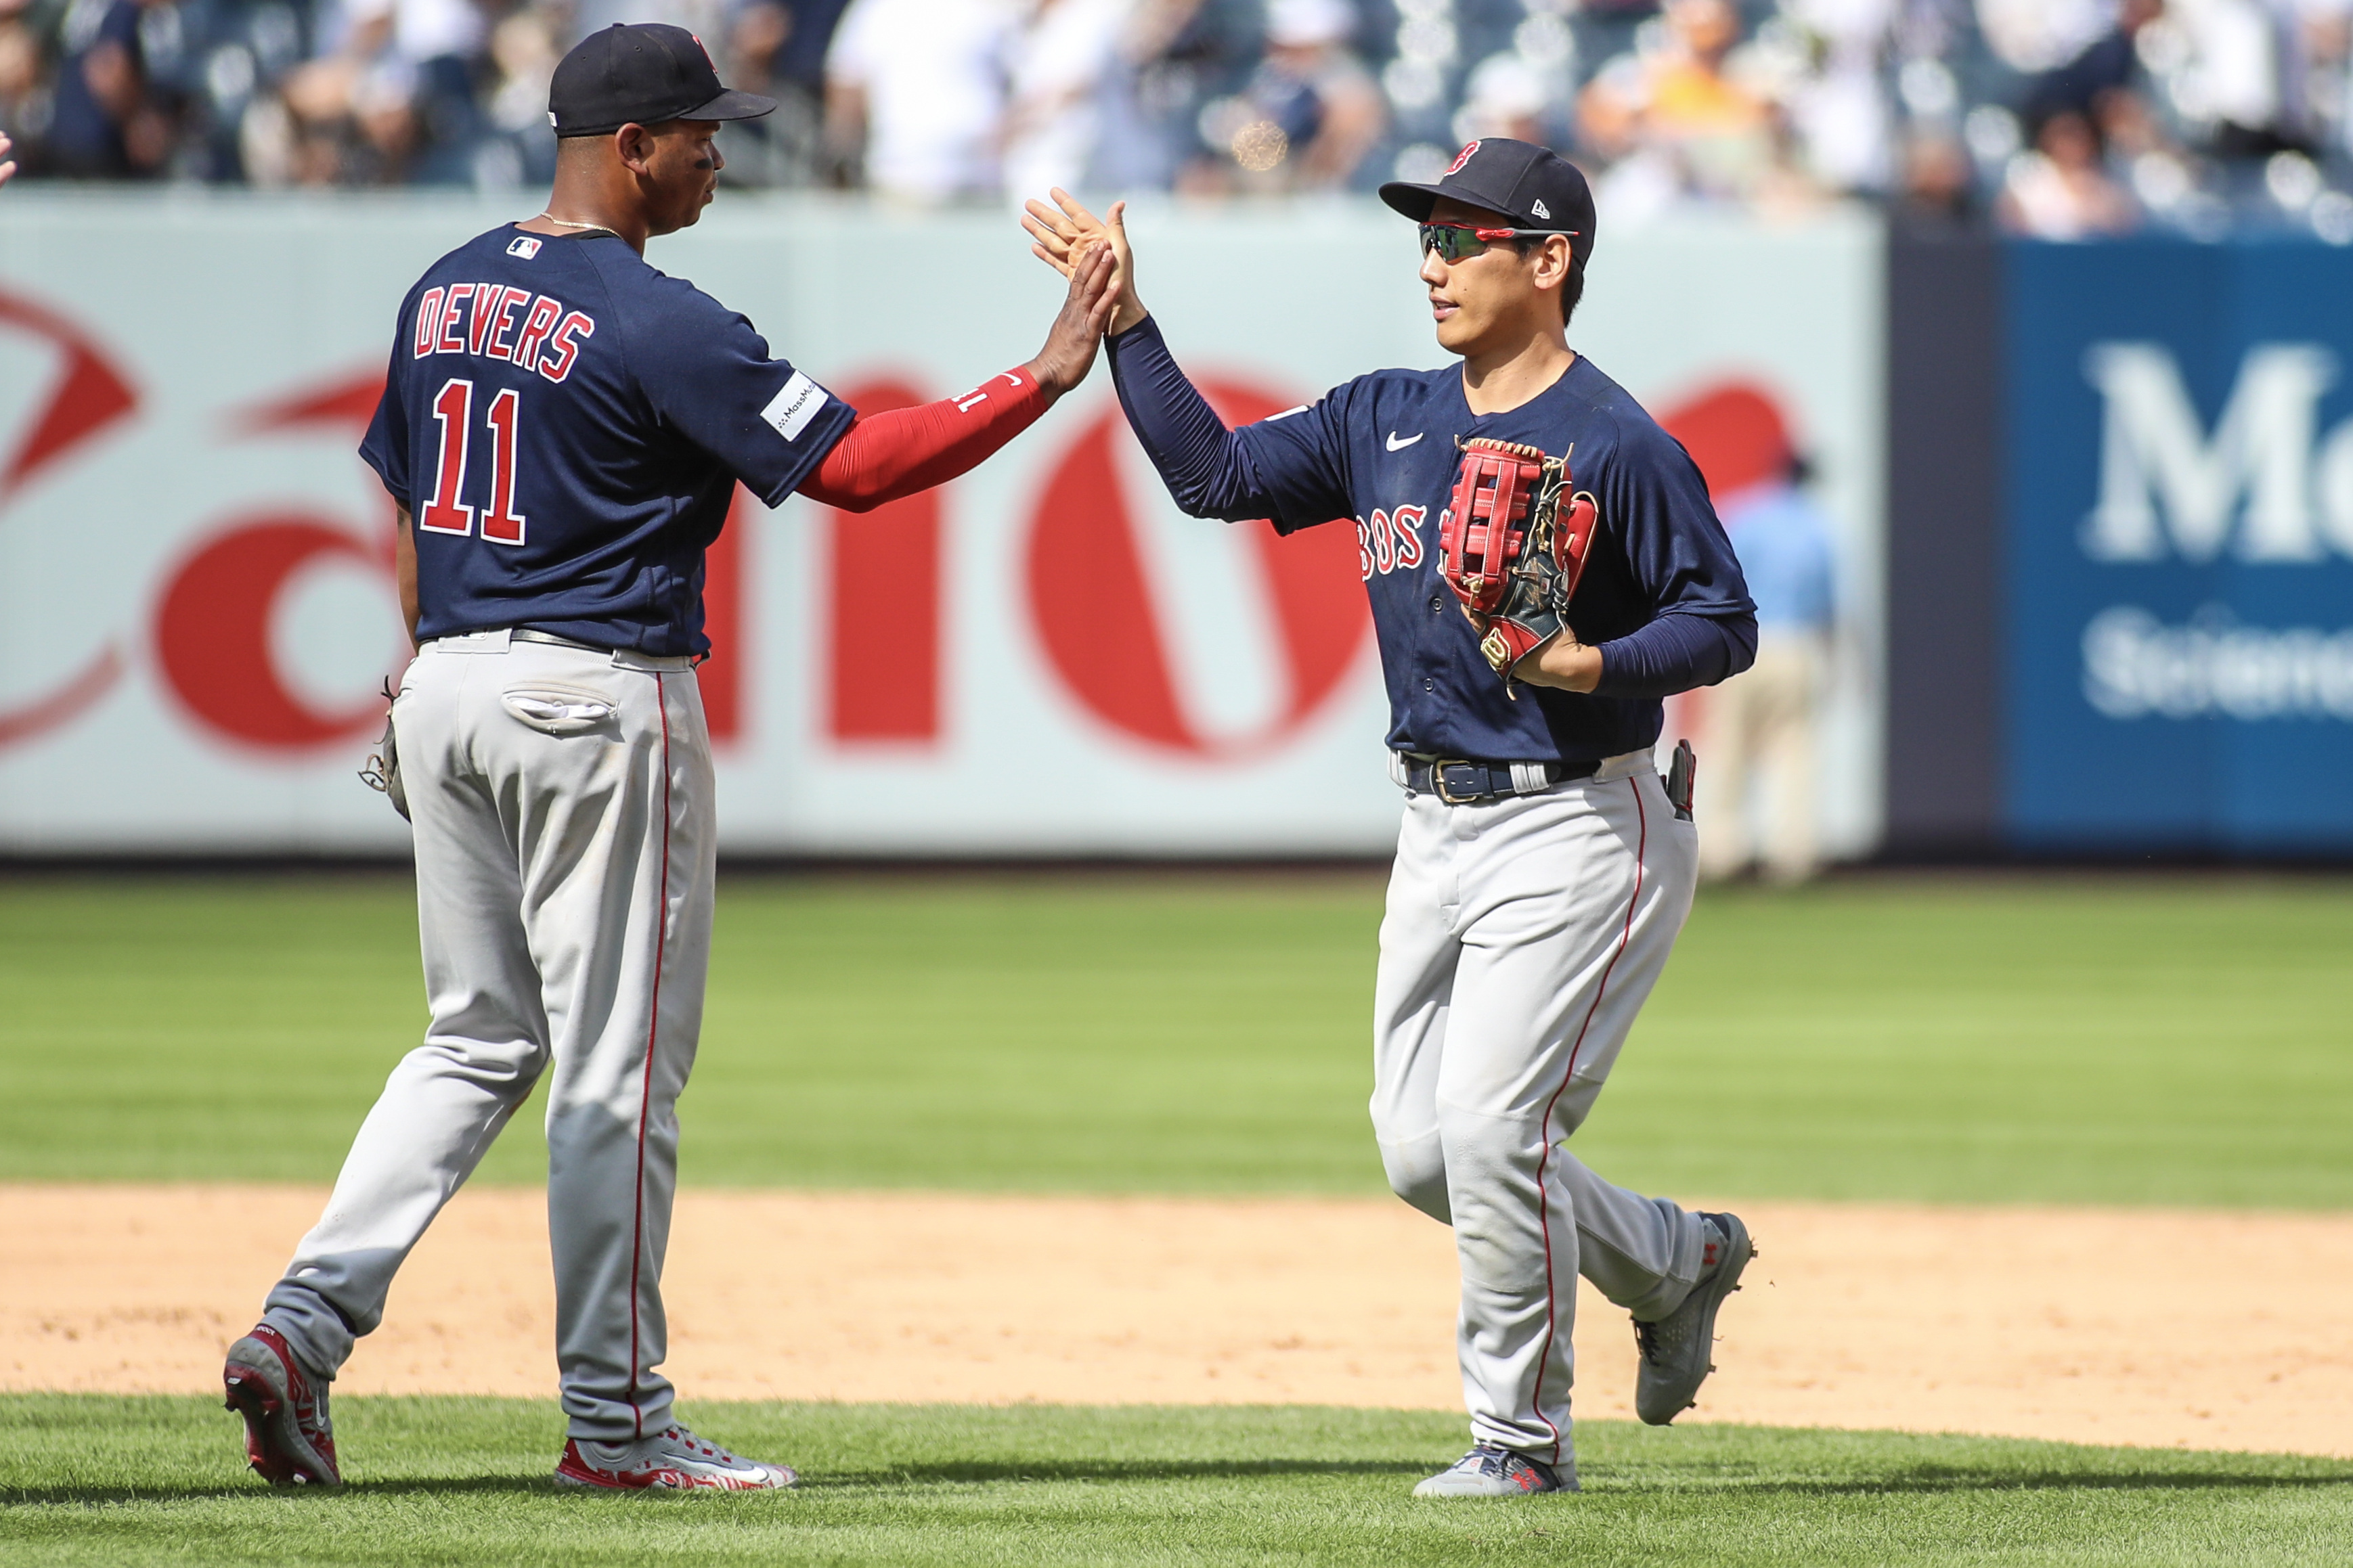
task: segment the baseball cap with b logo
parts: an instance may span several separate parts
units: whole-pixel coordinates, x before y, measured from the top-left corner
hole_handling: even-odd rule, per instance
[[[776,108],[774,99],[724,89],[706,49],[693,32],[666,24],[617,24],[583,38],[556,67],[550,88],[550,121],[558,137],[609,134],[629,121],[649,126],[671,120],[733,121],[764,116]]]
[[[1591,191],[1581,171],[1546,148],[1508,138],[1487,138],[1469,142],[1436,183],[1389,182],[1379,187],[1380,197],[1388,206],[1418,223],[1427,222],[1439,198],[1445,197],[1507,216],[1519,227],[1571,231],[1570,246],[1574,260],[1581,267],[1588,260],[1595,242],[1596,215]]]

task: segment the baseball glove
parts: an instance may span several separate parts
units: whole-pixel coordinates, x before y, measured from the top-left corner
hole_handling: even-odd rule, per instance
[[[368,786],[386,795],[395,809],[404,820],[410,820],[410,815],[398,759],[395,724],[388,706],[385,727],[376,752],[369,756],[359,776]],[[396,698],[387,679],[384,693],[389,704]]]
[[[1440,530],[1439,570],[1481,637],[1481,652],[1509,686],[1516,662],[1566,628],[1567,607],[1589,556],[1599,510],[1591,494],[1570,491],[1567,459],[1549,458],[1534,447],[1479,437],[1458,442],[1462,459]]]

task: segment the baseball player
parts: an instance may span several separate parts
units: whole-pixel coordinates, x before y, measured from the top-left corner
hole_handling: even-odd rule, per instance
[[[1108,253],[1081,262],[1043,352],[958,399],[865,418],[769,350],[746,320],[642,259],[646,239],[692,225],[714,191],[721,122],[767,113],[773,100],[725,89],[693,34],[649,24],[611,26],[579,44],[554,71],[550,105],[562,152],[547,210],[479,237],[434,263],[402,302],[384,396],[361,450],[400,508],[396,556],[403,607],[419,647],[392,705],[393,784],[412,818],[429,1027],[363,1123],[326,1208],[224,1368],[228,1405],[243,1415],[251,1465],[273,1484],[339,1482],[327,1389],[358,1337],[377,1327],[395,1271],[538,1079],[548,1077],[549,1211],[565,1442],[555,1477],[585,1487],[763,1489],[793,1484],[790,1468],[744,1458],[694,1436],[673,1416],[659,1284],[675,1180],[676,1103],[697,1047],[712,914],[715,825],[708,739],[693,668],[703,655],[702,563],[739,481],[773,506],[796,491],[860,510],[960,474],[1016,435],[1088,372],[1113,300]]]
[[[1670,790],[1651,763],[1666,694],[1721,680],[1749,663],[1757,634],[1743,579],[1693,461],[1627,394],[1565,342],[1594,240],[1594,205],[1580,172],[1541,146],[1492,138],[1469,144],[1435,184],[1386,184],[1382,199],[1419,226],[1420,268],[1440,343],[1462,363],[1432,372],[1379,371],[1341,384],[1313,404],[1229,433],[1184,374],[1138,300],[1120,205],[1105,224],[1059,191],[1026,218],[1039,254],[1067,270],[1099,240],[1113,246],[1123,284],[1108,352],[1127,417],[1181,509],[1196,516],[1270,520],[1284,532],[1353,516],[1391,703],[1390,772],[1407,796],[1380,942],[1375,1005],[1373,1123],[1391,1186],[1409,1203],[1454,1228],[1461,1280],[1457,1348],[1474,1446],[1460,1462],[1416,1487],[1422,1497],[1509,1496],[1577,1488],[1570,1434],[1571,1322],[1579,1272],[1634,1317],[1641,1353],[1636,1403],[1643,1420],[1663,1425],[1689,1405],[1708,1372],[1715,1316],[1753,1252],[1736,1215],[1696,1213],[1609,1184],[1563,1147],[1588,1113],[1689,910],[1696,871],[1685,766]]]

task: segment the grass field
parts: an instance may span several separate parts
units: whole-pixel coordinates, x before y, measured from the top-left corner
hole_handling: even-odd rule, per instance
[[[195,1400],[0,1396],[0,1555],[10,1563],[245,1562],[461,1565],[589,1563],[1092,1563],[1578,1564],[1580,1568],[1919,1564],[2343,1564],[2353,1531],[2353,1464],[1886,1434],[1580,1425],[1584,1494],[1496,1504],[1415,1502],[1409,1483],[1457,1451],[1460,1421],[1442,1415],[1299,1408],[1116,1409],[736,1405],[711,1407],[712,1437],[805,1466],[810,1478],[798,1493],[743,1498],[610,1498],[560,1492],[545,1478],[561,1426],[552,1406],[483,1400],[351,1400],[337,1411],[344,1447],[365,1456],[369,1480],[335,1496],[272,1495],[237,1470],[218,1411]]]
[[[1794,895],[1707,894],[1578,1147],[1613,1177],[1657,1191],[1764,1196],[2353,1206],[2353,882],[2134,879],[1850,882]],[[738,879],[723,885],[704,1053],[682,1109],[687,1183],[1064,1190],[1380,1192],[1366,1122],[1368,994],[1380,889],[1370,878],[1311,880],[849,882]],[[423,1025],[409,889],[400,878],[0,884],[0,1178],[328,1180],[385,1073]],[[519,1130],[491,1152],[483,1180],[536,1181],[540,1141]]]
[[[481,1400],[348,1400],[337,1414],[361,1485],[335,1498],[268,1495],[237,1467],[231,1422],[206,1400],[0,1395],[0,1561],[496,1563],[580,1562],[2040,1564],[2353,1563],[2353,1463],[1873,1434],[1579,1425],[1588,1493],[1502,1507],[1414,1504],[1409,1483],[1459,1452],[1459,1415],[1310,1409],[1118,1409],[689,1405],[712,1436],[807,1468],[800,1496],[663,1501],[559,1495],[545,1480],[561,1429],[554,1406]],[[2353,882],[2122,879],[1856,880],[1792,895],[1708,894],[1578,1148],[1610,1175],[1656,1191],[1753,1196],[2353,1206],[2353,1025],[2347,1020]],[[1366,1193],[1381,1190],[1363,1110],[1377,881],[1322,879],[726,881],[702,1060],[682,1110],[688,1183],[1095,1191]],[[408,884],[393,878],[0,881],[0,1179],[328,1181],[363,1110],[422,1024]],[[519,1127],[490,1156],[484,1180],[535,1182],[541,1143]]]

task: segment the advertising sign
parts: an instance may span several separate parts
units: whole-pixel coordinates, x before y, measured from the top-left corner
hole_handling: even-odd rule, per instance
[[[2353,253],[2315,243],[2199,244],[2150,240],[2091,247],[2019,243],[2008,253],[2009,568],[2007,822],[2025,847],[2127,847],[2280,852],[2353,849],[2353,389],[2343,374],[2353,351]]]
[[[378,394],[397,300],[432,258],[513,214],[461,199],[82,196],[12,190],[0,228],[0,852],[398,852],[406,829],[354,776],[382,721],[381,683],[405,656],[388,576],[390,504],[353,450]],[[1387,535],[1347,519],[1280,541],[1262,524],[1207,524],[1177,515],[1129,434],[1103,372],[982,469],[941,489],[853,518],[795,498],[773,514],[742,494],[709,572],[713,657],[700,673],[717,746],[723,849],[770,854],[1294,856],[1383,853],[1399,810],[1381,762],[1386,714],[1360,574]],[[1820,462],[1867,626],[1878,535],[1876,229],[1844,217],[1814,227],[1662,229],[1603,245],[1573,341],[1664,416],[1736,387],[1773,400]],[[1034,353],[1062,292],[1008,216],[728,196],[697,229],[654,244],[649,258],[749,315],[781,354],[866,410],[951,395]],[[1230,421],[1264,416],[1366,369],[1437,361],[1409,226],[1367,204],[1182,212],[1164,202],[1135,215],[1143,288],[1180,359]],[[1874,714],[1864,668],[1842,688],[1826,742],[1825,828],[1840,848],[1866,848],[1876,827]]]

